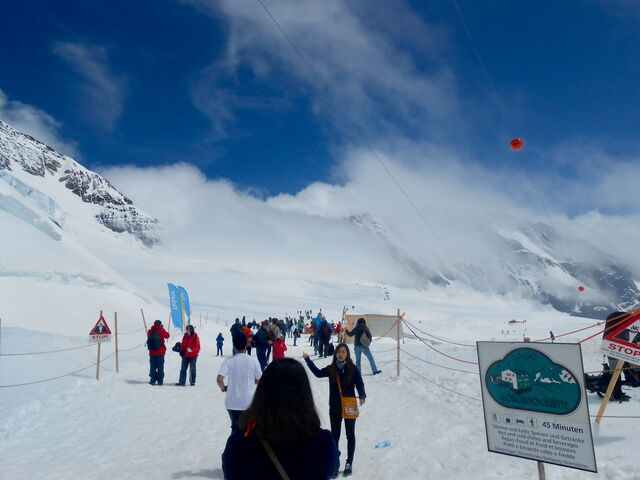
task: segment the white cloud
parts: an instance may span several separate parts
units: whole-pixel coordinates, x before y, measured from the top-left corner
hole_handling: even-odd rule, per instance
[[[59,151],[75,158],[79,158],[79,154],[76,143],[63,138],[59,132],[61,126],[60,122],[47,113],[33,106],[9,99],[4,92],[0,89],[0,118],[7,123],[18,130],[29,135]]]
[[[332,0],[317,2],[312,0],[268,2],[268,7],[288,36],[307,60],[302,60],[264,10],[253,0],[192,0],[188,2],[224,19],[227,25],[228,38],[224,55],[199,75],[194,84],[194,102],[211,119],[218,134],[232,118],[237,97],[222,88],[222,82],[237,81],[236,74],[242,68],[279,89],[293,88],[294,93],[310,94],[313,112],[342,134],[351,138],[393,135],[400,133],[435,137],[451,130],[444,127],[458,122],[455,79],[449,68],[440,62],[436,54],[444,44],[442,31],[419,20],[411,9],[400,1],[382,7],[394,16],[393,27],[379,19],[385,12],[373,14],[363,3]],[[415,59],[410,52],[416,52],[421,58]]]
[[[84,83],[81,87],[84,99],[83,110],[102,128],[108,132],[113,131],[122,113],[126,83],[125,78],[112,72],[108,62],[107,49],[102,46],[90,46],[79,43],[65,42],[58,42],[53,45],[53,52],[67,62],[72,69],[84,79]]]
[[[345,156],[340,168],[344,179],[342,186],[316,182],[294,195],[279,195],[262,200],[239,190],[229,182],[208,180],[197,168],[186,164],[144,169],[132,167],[110,168],[102,172],[114,185],[133,199],[136,204],[157,218],[169,231],[164,247],[182,256],[260,272],[285,272],[317,280],[341,278],[347,281],[365,281],[422,288],[437,274],[454,275],[483,289],[506,293],[516,288],[505,272],[504,264],[516,266],[519,260],[496,235],[496,231],[511,232],[539,221],[554,226],[561,239],[549,256],[601,265],[610,257],[619,261],[640,277],[640,263],[635,252],[635,240],[640,232],[640,215],[608,216],[593,212],[573,219],[559,214],[552,215],[538,207],[537,196],[546,194],[535,186],[515,197],[510,192],[518,188],[518,182],[505,173],[491,172],[461,164],[447,153],[434,151],[420,162],[403,157],[402,162],[392,154],[381,154],[388,167],[429,224],[424,223],[378,165],[372,162],[368,151],[354,150]],[[553,291],[576,295],[571,278],[539,278],[542,283],[554,285]],[[595,187],[604,188],[612,179],[604,174]]]

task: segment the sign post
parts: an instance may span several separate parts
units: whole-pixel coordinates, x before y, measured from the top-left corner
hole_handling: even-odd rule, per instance
[[[96,372],[96,380],[99,380],[100,364],[101,343],[111,341],[111,331],[108,326],[105,319],[104,319],[102,310],[101,309],[99,319],[93,328],[90,332],[89,337],[89,341],[94,343],[98,343],[97,355]]]
[[[537,461],[540,478],[544,478],[544,466],[542,462],[597,473],[588,406],[585,390],[581,350],[580,344],[500,342],[477,342],[479,364],[488,451]]]
[[[118,323],[117,312],[114,313],[115,329],[115,357],[116,369],[116,373],[119,373],[119,366],[118,335]]]
[[[397,327],[397,343],[396,347],[397,359],[397,375],[399,378],[400,374],[400,324],[401,318],[400,313],[400,309],[397,309],[397,321],[396,319]]]

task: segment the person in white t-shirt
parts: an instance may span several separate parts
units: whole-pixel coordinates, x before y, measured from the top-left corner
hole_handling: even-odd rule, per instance
[[[257,384],[262,374],[262,370],[258,361],[255,356],[250,356],[246,353],[247,341],[244,334],[233,335],[232,341],[236,352],[232,357],[225,359],[221,366],[217,376],[217,383],[222,392],[226,392],[225,405],[231,420],[231,426],[232,430],[237,429],[237,421],[243,411],[247,410],[251,404]]]

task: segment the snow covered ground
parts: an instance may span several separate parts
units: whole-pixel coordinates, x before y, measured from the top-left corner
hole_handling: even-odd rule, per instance
[[[120,341],[120,373],[116,374],[113,355],[102,366],[100,382],[95,381],[95,366],[57,380],[28,386],[0,388],[0,470],[2,478],[21,479],[115,478],[202,479],[222,478],[220,457],[229,431],[229,421],[214,378],[223,359],[215,356],[215,337],[220,330],[228,338],[229,318],[200,322],[196,311],[193,319],[204,346],[198,361],[198,381],[196,387],[175,387],[179,368],[179,355],[168,351],[164,387],[148,386],[148,359],[141,322],[137,319],[126,323]],[[537,479],[536,462],[487,452],[477,366],[454,361],[407,337],[402,347],[400,378],[395,373],[395,342],[387,338],[375,341],[372,348],[383,374],[374,377],[365,358],[363,364],[368,398],[356,426],[357,442],[353,479],[424,478],[465,479]],[[471,345],[477,340],[521,340],[525,333],[535,339],[591,325],[593,321],[495,299],[461,298],[456,300],[433,297],[420,299],[432,306],[426,316],[408,315],[406,319],[423,331]],[[5,354],[69,348],[87,343],[84,336],[68,337],[11,327],[1,329],[0,385],[37,381],[77,370],[95,362],[96,346],[36,356],[11,356]],[[640,469],[636,461],[639,419],[607,418],[593,431],[599,474],[595,474],[547,465],[547,479],[640,479]],[[316,404],[324,426],[328,428],[328,383],[310,376]],[[611,403],[606,415],[640,416],[640,396],[630,389],[631,401],[623,404]],[[582,344],[586,370],[600,369],[599,339]],[[434,347],[456,358],[475,361],[475,348],[441,343]],[[288,357],[301,358],[303,350],[312,353],[305,336],[296,348],[289,343]],[[598,331],[596,327],[562,339],[574,342]],[[588,394],[591,415],[595,415],[599,402],[595,394]],[[528,323],[508,325],[514,311]],[[113,354],[114,342],[103,345],[102,358]],[[180,340],[182,334],[173,331],[169,344]],[[382,442],[390,443],[386,448],[374,448]],[[227,340],[224,353],[229,353],[230,346]],[[329,360],[316,360],[320,366]],[[458,395],[439,386],[464,394]]]

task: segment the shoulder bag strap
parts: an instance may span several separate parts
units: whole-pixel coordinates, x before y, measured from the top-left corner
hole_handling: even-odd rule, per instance
[[[264,448],[278,472],[283,480],[290,480],[287,474],[282,465],[277,458],[270,445],[270,444],[260,437],[258,437]]]
[[[341,398],[343,396],[342,392],[341,385],[339,377],[339,374],[337,368],[335,369],[336,373],[336,380],[338,387],[340,395]]]

